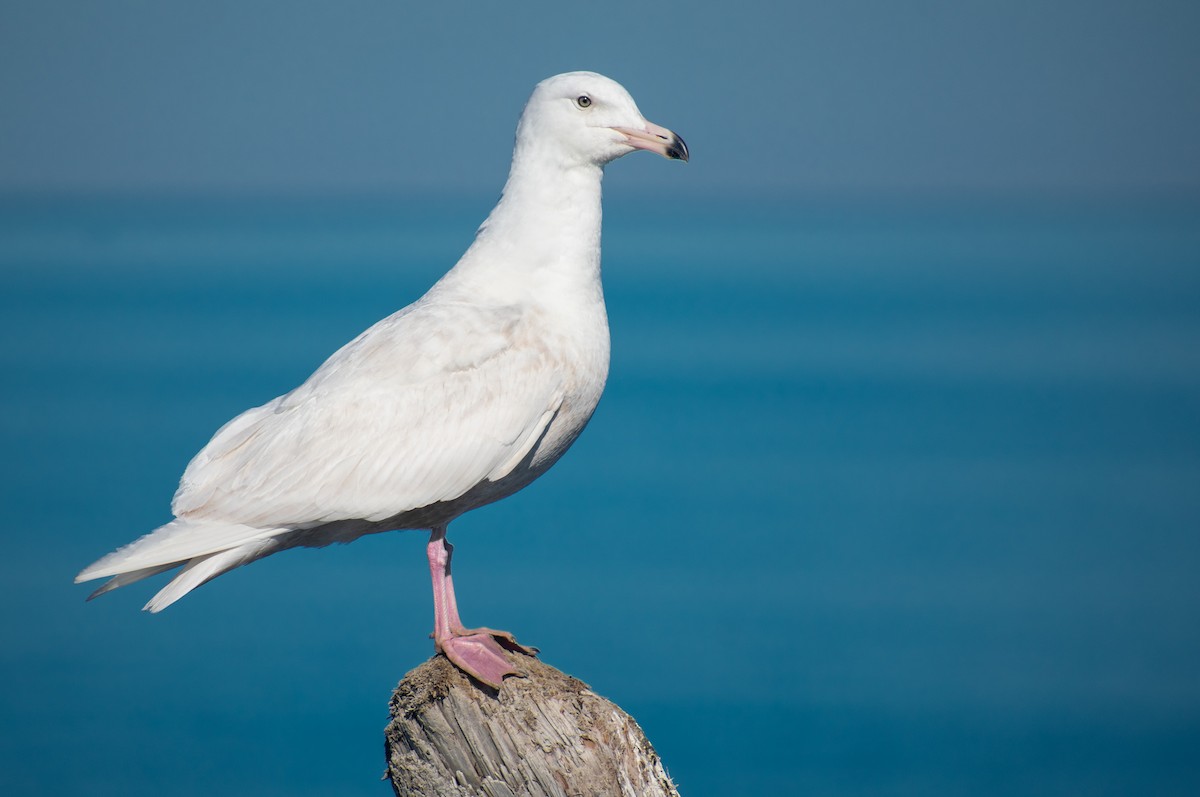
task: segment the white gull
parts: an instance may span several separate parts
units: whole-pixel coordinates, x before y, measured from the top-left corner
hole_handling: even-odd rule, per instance
[[[374,325],[331,356],[298,388],[227,422],[187,466],[171,506],[176,519],[84,568],[75,581],[111,577],[93,596],[181,566],[181,570],[144,608],[156,613],[217,575],[288,548],[350,542],[366,534],[399,529],[431,529],[427,551],[433,584],[436,648],[476,679],[496,687],[512,670],[499,645],[529,653],[506,632],[465,628],[458,617],[451,576],[447,525],[462,513],[513,494],[547,470],[583,431],[599,400],[608,372],[609,336],[600,277],[601,184],[604,165],[639,148],[687,161],[688,149],[675,133],[646,121],[626,89],[610,79],[587,71],[549,77],[535,88],[519,121],[510,173],[501,198],[458,263],[419,300]]]

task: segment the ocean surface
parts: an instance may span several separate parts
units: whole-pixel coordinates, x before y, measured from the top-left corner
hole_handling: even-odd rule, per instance
[[[686,797],[750,795],[1200,795],[1200,201],[648,201],[614,191],[607,198],[604,265],[614,353],[607,393],[589,429],[552,472],[519,495],[463,518],[450,528],[464,620],[508,629],[638,718]],[[169,519],[169,501],[186,462],[228,418],[290,389],[357,332],[416,298],[456,260],[491,205],[490,199],[7,198],[0,201],[0,425],[4,554],[0,561],[0,776],[5,794],[384,796],[382,738],[390,690],[430,653],[431,607],[422,533],[385,534],[323,551],[288,552],[222,577],[156,617],[138,611],[162,579],[84,603],[91,586],[71,584],[79,568]]]

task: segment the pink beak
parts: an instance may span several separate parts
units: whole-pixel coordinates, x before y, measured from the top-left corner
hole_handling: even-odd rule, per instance
[[[689,153],[686,144],[677,134],[663,127],[647,122],[644,131],[632,128],[614,127],[613,129],[625,136],[627,144],[635,148],[655,152],[669,159],[689,160]]]

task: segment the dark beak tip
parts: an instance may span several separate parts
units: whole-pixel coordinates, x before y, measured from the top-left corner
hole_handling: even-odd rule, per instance
[[[689,161],[689,151],[686,144],[681,137],[676,135],[669,146],[667,155],[671,159],[675,159],[687,162]]]

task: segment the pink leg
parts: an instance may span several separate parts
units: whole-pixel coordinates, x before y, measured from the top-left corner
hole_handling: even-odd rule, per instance
[[[427,551],[433,587],[435,620],[434,640],[436,649],[462,670],[478,680],[498,689],[505,675],[517,673],[509,663],[500,645],[532,656],[537,650],[519,645],[510,633],[486,628],[466,629],[459,618],[451,574],[451,562],[453,547],[445,539],[446,527],[432,529]]]

